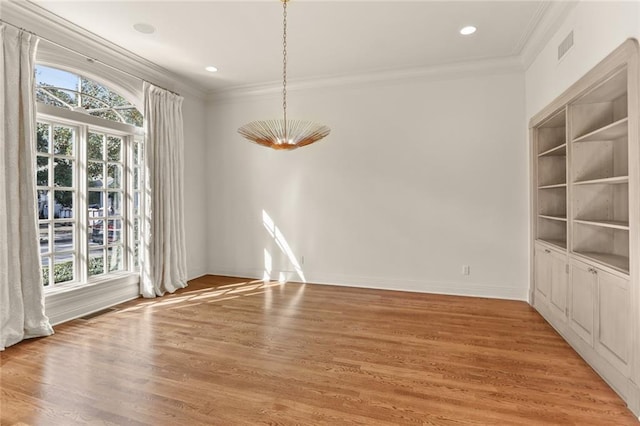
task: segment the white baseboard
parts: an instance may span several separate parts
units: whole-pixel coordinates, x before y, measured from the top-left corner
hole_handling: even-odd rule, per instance
[[[524,301],[528,301],[528,286],[520,287],[471,282],[452,282],[389,278],[367,277],[332,274],[311,274],[305,278],[308,283],[353,287],[376,289],[463,296],[492,298]],[[264,270],[255,269],[233,270],[229,268],[216,268],[209,274],[216,275],[233,276],[262,279]],[[301,281],[294,271],[281,271],[289,281]],[[272,272],[271,277],[276,280],[280,272]]]
[[[84,286],[72,287],[53,293],[45,294],[45,311],[52,325],[55,325],[93,313],[124,302],[138,298],[140,293],[138,274],[126,274],[114,279]]]

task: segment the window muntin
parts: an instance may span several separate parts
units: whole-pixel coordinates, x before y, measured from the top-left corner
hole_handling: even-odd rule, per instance
[[[79,75],[47,66],[36,65],[36,97],[38,102],[92,115],[112,121],[130,124],[138,127],[142,126],[142,115],[136,108],[122,96],[103,85]]]

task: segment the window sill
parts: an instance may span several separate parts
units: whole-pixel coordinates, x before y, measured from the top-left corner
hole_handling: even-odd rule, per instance
[[[45,311],[52,325],[56,325],[74,319],[99,311],[120,303],[139,297],[139,273],[124,272],[116,275],[95,278],[86,284],[71,284],[45,291]]]

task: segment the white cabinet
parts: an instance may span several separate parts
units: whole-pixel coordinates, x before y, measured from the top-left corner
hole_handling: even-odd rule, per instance
[[[640,93],[639,50],[637,40],[628,40],[530,121],[531,157],[531,234],[533,242],[531,297],[532,304],[547,320],[620,395],[636,415],[640,416],[640,119]]]
[[[622,373],[626,375],[630,373],[630,355],[631,333],[632,326],[630,312],[630,293],[628,280],[594,268],[594,275],[597,275],[598,300],[596,336],[595,344],[597,351]]]
[[[571,260],[570,267],[570,298],[569,317],[571,329],[621,373],[626,375],[630,373],[630,359],[632,335],[632,326],[630,288],[629,280],[623,276],[619,276],[578,260]]]
[[[567,315],[568,279],[567,255],[549,247],[540,244],[536,244],[535,258],[536,284],[537,297],[540,297],[543,302],[547,304],[557,318],[564,321]]]
[[[571,329],[586,342],[589,346],[593,347],[594,320],[596,311],[595,306],[597,282],[597,275],[593,273],[593,267],[582,262],[572,260],[570,271],[570,292],[569,315]]]

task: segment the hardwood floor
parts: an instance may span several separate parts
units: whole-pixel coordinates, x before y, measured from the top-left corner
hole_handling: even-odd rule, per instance
[[[371,290],[317,285],[283,284],[210,276],[192,281],[186,290],[155,300],[141,299],[118,306],[117,310],[86,320],[76,320],[56,327],[55,336],[20,343],[2,352],[0,424],[40,425],[106,424],[110,425],[373,424],[525,424],[636,425],[636,421],[623,402],[532,308],[523,302]]]

